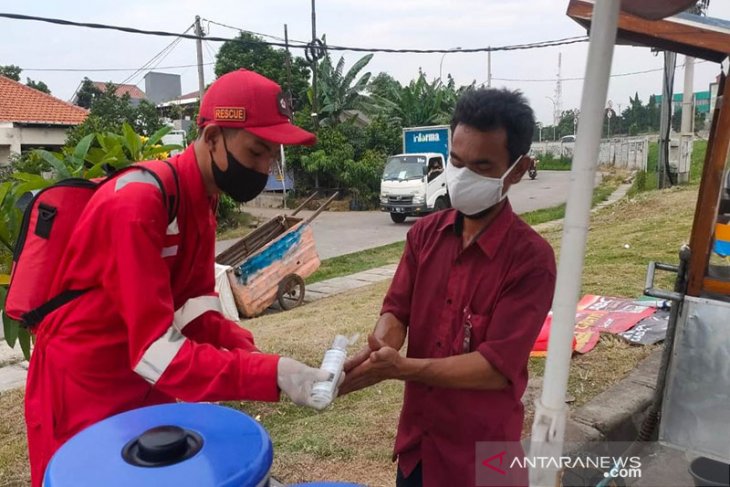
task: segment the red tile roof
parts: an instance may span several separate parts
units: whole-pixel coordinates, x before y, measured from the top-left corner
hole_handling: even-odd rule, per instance
[[[199,90],[196,90],[196,91],[185,94],[174,99],[176,100],[195,99],[199,98]]]
[[[69,125],[77,125],[82,123],[88,115],[87,110],[2,76],[0,76],[0,121],[25,123]]]
[[[145,93],[139,88],[135,85],[127,84],[113,84],[117,87],[115,94],[120,97],[128,93],[131,99],[146,99]],[[93,82],[93,85],[102,92],[105,92],[107,83],[103,82]]]

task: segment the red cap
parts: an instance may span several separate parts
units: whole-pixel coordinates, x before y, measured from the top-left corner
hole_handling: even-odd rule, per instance
[[[279,85],[273,81],[252,71],[241,69],[220,76],[208,89],[203,97],[197,122],[200,129],[211,123],[221,127],[241,128],[267,141],[288,145],[313,145],[316,141],[315,135],[290,123],[291,111]]]

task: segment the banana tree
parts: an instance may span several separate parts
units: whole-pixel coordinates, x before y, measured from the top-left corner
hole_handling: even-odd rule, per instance
[[[367,92],[368,84],[371,76],[371,72],[365,72],[358,78],[361,72],[374,56],[369,54],[361,58],[344,73],[345,63],[344,56],[340,58],[335,66],[328,53],[319,64],[317,69],[318,79],[317,99],[319,108],[319,118],[323,125],[330,126],[335,126],[344,121],[344,114],[349,111],[361,111],[365,113],[371,113],[378,109],[377,105]],[[313,91],[311,88],[308,93],[310,105],[313,100]]]

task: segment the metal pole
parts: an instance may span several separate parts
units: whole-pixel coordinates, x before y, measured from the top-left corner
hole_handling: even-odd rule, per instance
[[[313,123],[314,121],[315,132],[319,127],[318,109],[317,70],[317,59],[315,54],[313,51],[312,72],[312,86],[313,90],[312,113]],[[311,4],[312,42],[313,49],[315,47],[316,35],[316,19],[315,0],[311,0]]]
[[[491,71],[491,48],[487,51],[488,57],[488,71],[487,86],[491,88],[491,80],[492,76]]]
[[[196,41],[197,58],[198,70],[199,92],[199,103],[202,103],[202,99],[204,94],[205,88],[203,65],[202,40],[202,30],[200,22],[200,16],[196,15],[195,20],[195,31],[198,38]]]
[[[690,56],[685,56],[684,79],[684,86],[682,106],[682,113],[681,134],[689,134],[693,133],[694,113],[693,85],[694,67],[694,58]]]
[[[293,95],[291,89],[292,85],[291,64],[291,58],[288,39],[288,28],[287,24],[284,24],[284,29],[286,52],[286,57],[287,79],[287,95],[289,104],[289,108],[293,110]]]
[[[291,79],[291,59],[288,40],[288,28],[287,24],[284,24],[284,30],[286,51],[287,83],[287,88],[286,95],[289,106],[289,108],[293,110],[292,97],[293,99],[291,88],[292,84]],[[287,205],[286,200],[287,196],[286,185],[286,162],[284,148],[282,144],[280,154],[282,165],[282,177],[283,199],[283,208],[287,210]]]
[[[287,195],[286,184],[286,162],[284,148],[282,144],[280,147],[281,173],[282,177],[283,208],[287,209],[286,199]]]
[[[667,173],[671,126],[672,110],[673,82],[676,59],[676,53],[665,51],[664,56],[663,89],[660,117],[659,150],[658,165],[657,169],[658,175],[658,188],[661,189],[666,187],[671,180],[671,176]]]
[[[595,3],[590,32],[590,42],[580,111],[581,119],[576,137],[575,152],[571,172],[571,181],[566,210],[553,310],[552,330],[550,335],[541,397],[536,402],[535,417],[532,428],[531,457],[543,457],[558,458],[562,453],[567,409],[565,403],[572,351],[576,310],[581,284],[592,197],[605,107],[621,0],[603,0]],[[547,468],[532,469],[530,473],[530,486],[535,487],[552,487],[558,485],[558,466],[548,462]]]

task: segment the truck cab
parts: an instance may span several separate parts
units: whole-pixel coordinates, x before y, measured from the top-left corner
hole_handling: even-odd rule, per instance
[[[394,223],[403,223],[408,216],[421,216],[451,207],[447,191],[445,173],[450,140],[450,129],[446,126],[404,129],[404,153],[390,156],[386,163],[381,181],[380,204],[381,211],[389,213]],[[427,149],[422,152],[413,150],[419,148]]]

